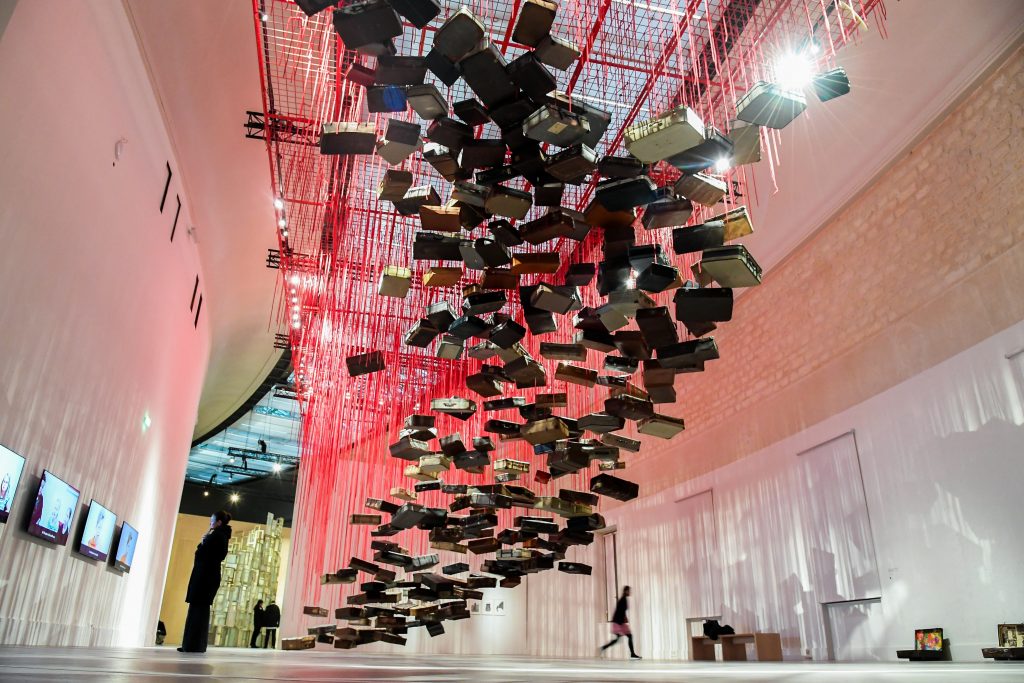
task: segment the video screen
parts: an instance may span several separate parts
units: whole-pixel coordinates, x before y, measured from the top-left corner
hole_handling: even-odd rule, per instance
[[[28,533],[60,545],[66,545],[71,528],[71,525],[80,495],[80,491],[44,469],[28,528]]]
[[[123,523],[119,543],[114,558],[114,565],[116,569],[127,573],[131,567],[138,538],[138,531],[127,523]]]
[[[110,551],[116,524],[116,515],[92,499],[78,552],[88,557],[102,561],[106,560]]]
[[[6,523],[8,519],[16,492],[24,469],[25,459],[16,453],[0,445],[0,523]]]

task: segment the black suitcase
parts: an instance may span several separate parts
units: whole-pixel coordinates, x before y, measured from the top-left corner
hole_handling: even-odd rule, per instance
[[[454,150],[461,149],[462,145],[473,138],[473,130],[468,125],[447,116],[442,116],[431,122],[427,130],[427,136],[429,140]]]
[[[527,214],[532,205],[532,195],[524,191],[502,186],[494,186],[485,203],[485,209],[492,214],[522,220]]]
[[[673,249],[676,254],[692,253],[722,246],[724,239],[724,221],[710,221],[709,222],[689,227],[674,228],[672,232],[673,242]]]
[[[639,488],[638,484],[607,474],[600,474],[590,479],[590,491],[622,501],[629,501],[639,496]]]
[[[532,335],[539,335],[551,333],[557,331],[557,323],[553,313],[546,311],[524,304],[523,308],[525,321]]]
[[[369,113],[386,113],[405,112],[407,108],[407,101],[404,87],[391,85],[367,87],[366,94],[367,105]]]
[[[607,413],[628,420],[635,421],[654,415],[654,405],[650,401],[627,395],[619,395],[621,396],[610,397],[605,400],[604,406]]]
[[[849,93],[851,89],[849,80],[846,71],[842,66],[819,74],[813,78],[812,85],[816,95],[822,103]]]
[[[460,239],[430,232],[420,231],[415,234],[413,245],[413,260],[434,260],[461,261]]]
[[[801,92],[786,90],[777,84],[758,81],[738,100],[736,118],[745,122],[776,129],[783,128],[806,109],[806,99]]]
[[[553,104],[548,104],[536,110],[523,122],[523,132],[526,137],[543,143],[547,143],[562,147],[570,146],[578,142],[590,132],[589,121],[580,113],[573,111],[569,111]]]
[[[557,4],[549,0],[527,0],[522,6],[512,36],[513,41],[520,44],[535,48],[545,36],[549,35],[557,9]]]
[[[500,311],[505,305],[507,301],[505,292],[501,290],[491,290],[472,294],[466,297],[463,303],[463,309],[466,314],[479,315]],[[493,338],[497,328],[491,330],[491,342],[498,344]]]
[[[598,294],[605,297],[612,292],[625,290],[628,286],[628,281],[631,275],[631,269],[628,259],[622,258],[618,258],[603,261],[598,264],[597,277]]]
[[[445,115],[449,112],[447,102],[435,85],[431,84],[424,85],[414,85],[407,88],[405,93],[408,103],[420,118],[430,121]]]
[[[697,339],[680,342],[657,348],[657,359],[662,367],[669,368],[679,368],[695,362],[704,362],[720,358],[717,345],[713,337],[703,339]]]
[[[400,201],[394,202],[395,207],[398,212],[403,215],[418,215],[421,207],[425,205],[437,206],[441,204],[440,198],[432,186],[428,185],[417,186],[411,187]]]
[[[676,283],[679,278],[679,273],[678,268],[658,263],[654,263],[638,272],[636,279],[636,288],[649,292],[656,293],[664,291],[670,288]]]
[[[659,263],[665,265],[671,265],[669,260],[660,244],[642,244],[638,245],[630,246],[627,251],[627,257],[633,270],[639,271],[645,268],[652,263]]]
[[[345,79],[352,82],[356,83],[365,87],[369,87],[373,85],[375,81],[375,70],[357,63],[352,63],[345,72]]]
[[[590,147],[596,149],[601,139],[611,123],[611,114],[579,99],[570,97],[563,92],[555,91],[547,98],[548,102],[582,115],[589,127],[589,132],[579,141]]]
[[[731,139],[712,126],[707,126],[705,134],[705,140],[699,144],[667,159],[666,162],[686,173],[697,173],[709,168],[721,160],[729,160],[733,152],[733,143]]]
[[[667,199],[656,201],[646,206],[642,220],[642,226],[647,230],[686,225],[692,215],[693,209],[692,201],[686,199]]]
[[[762,275],[761,268],[743,245],[730,245],[705,249],[702,255],[700,264],[702,271],[707,272],[721,287],[747,287],[756,286],[761,283]]]
[[[423,83],[427,69],[424,58],[412,56],[394,56],[386,55],[378,58],[378,62],[375,77],[375,84],[408,85],[418,85]]]
[[[537,309],[558,314],[567,314],[578,299],[578,293],[574,287],[554,287],[545,283],[540,283],[533,290],[529,299],[530,306]]]
[[[432,20],[439,15],[441,9],[437,0],[390,0],[392,7],[403,17],[416,27],[422,30]]]
[[[377,57],[388,55],[397,55],[397,50],[393,38],[383,42],[372,42],[355,48],[360,54]]]
[[[567,237],[574,232],[574,223],[571,217],[561,212],[556,211],[544,215],[537,219],[522,224],[519,229],[523,240],[532,245],[537,246],[559,237]]]
[[[542,37],[537,44],[535,53],[540,61],[559,70],[567,70],[579,58],[580,53],[575,44],[570,41],[552,36],[549,34]]]
[[[474,98],[470,98],[454,103],[453,108],[454,114],[468,125],[475,127],[489,123],[490,119],[486,110],[480,102]]]
[[[483,25],[472,12],[465,7],[461,7],[458,11],[449,17],[436,32],[433,44],[435,49],[452,61],[456,63],[469,53],[478,47],[485,36],[485,30]]]
[[[402,35],[402,21],[387,0],[357,0],[356,2],[334,10],[333,15],[334,28],[348,49],[355,49],[368,44],[385,42],[392,38]]]
[[[447,331],[456,317],[456,311],[450,302],[446,301],[442,301],[427,306],[425,317],[433,323],[437,328],[443,332]]]
[[[645,342],[643,335],[639,330],[619,330],[613,336],[614,345],[621,355],[638,360],[647,360],[651,359],[652,350]]]
[[[488,229],[497,241],[501,244],[507,247],[512,247],[522,245],[524,241],[521,236],[518,228],[505,219],[498,219],[488,224]]]
[[[579,428],[600,434],[616,431],[624,428],[625,422],[623,418],[602,412],[598,412],[585,415],[579,418],[578,423]]]
[[[460,165],[467,170],[472,169],[500,166],[505,162],[506,147],[504,141],[493,139],[473,139],[468,141],[463,145],[460,160]]]
[[[563,197],[565,185],[562,183],[546,183],[534,187],[534,206],[556,207],[560,205]]]
[[[385,127],[384,140],[399,143],[404,145],[415,146],[419,145],[421,128],[419,124],[411,123],[395,119],[388,118],[386,122]]]
[[[324,10],[330,7],[337,5],[338,0],[295,0],[296,3],[304,13],[311,17]]]
[[[423,147],[422,156],[440,175],[450,182],[454,182],[458,180],[463,176],[461,167],[460,167],[455,155],[449,148],[439,144],[432,142],[427,144]]]
[[[640,361],[637,359],[627,358],[619,356],[608,355],[604,357],[603,369],[613,372],[617,372],[625,374],[633,374],[638,370]]]
[[[647,174],[650,170],[649,165],[645,164],[634,157],[618,157],[605,155],[598,163],[598,170],[601,175],[606,178],[630,178]]]
[[[339,122],[323,124],[320,140],[320,153],[327,155],[343,155],[372,154],[375,148],[376,138],[376,132],[375,125],[371,123]]]
[[[527,143],[522,135],[522,124],[536,109],[536,105],[523,95],[518,95],[510,99],[506,100],[489,110],[490,119],[502,130],[502,137],[510,148],[516,149]]]
[[[564,182],[570,182],[580,179],[593,172],[597,167],[597,155],[593,149],[583,144],[576,144],[550,157],[545,167],[546,172],[555,178]]]
[[[477,316],[469,315],[463,315],[455,320],[449,328],[448,333],[460,338],[460,339],[467,340],[472,337],[478,337],[489,329],[485,321]]]
[[[429,320],[425,318],[420,320],[411,328],[406,333],[404,337],[404,345],[421,348],[425,348],[430,345],[433,341],[442,332]]]
[[[505,165],[478,171],[475,177],[477,183],[481,185],[490,186],[496,185],[516,177],[520,174],[512,165]]]
[[[585,286],[590,284],[596,273],[596,267],[594,263],[576,263],[568,266],[565,277],[565,284],[575,286]]]
[[[679,288],[674,296],[675,310],[676,319],[687,324],[691,323],[724,322],[731,320],[733,312],[734,295],[731,288]]]
[[[515,97],[518,92],[506,69],[507,64],[502,54],[492,42],[466,56],[458,63],[464,80],[485,106],[494,107]]]
[[[345,359],[350,378],[379,371],[385,369],[385,360],[381,351],[375,351],[367,353],[350,356]]]
[[[656,348],[679,342],[675,323],[672,319],[666,306],[640,309],[636,312],[635,320],[645,342],[649,348]]]
[[[412,185],[413,179],[412,173],[408,171],[392,170],[386,170],[378,186],[378,191],[377,196],[379,200],[401,201]]]
[[[507,71],[513,82],[529,96],[535,100],[540,101],[549,93],[557,88],[557,81],[554,75],[530,52],[526,52],[518,57],[508,64]]]
[[[492,329],[490,335],[489,340],[501,348],[508,349],[525,337],[526,332],[526,328],[513,320],[506,320]],[[503,292],[495,292],[503,295]]]
[[[446,86],[451,87],[462,76],[454,61],[450,59],[438,49],[434,48],[429,51],[425,58],[425,63],[428,69]]]
[[[452,199],[467,205],[483,208],[490,190],[487,186],[481,185],[467,181],[459,181],[454,184],[452,192]]]
[[[596,197],[608,211],[620,211],[646,205],[658,199],[657,186],[648,176],[638,176],[633,178],[613,180],[599,184],[596,191]]]

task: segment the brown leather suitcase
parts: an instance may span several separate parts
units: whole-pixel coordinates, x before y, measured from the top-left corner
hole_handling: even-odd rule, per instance
[[[557,10],[557,4],[548,0],[526,0],[521,7],[519,16],[512,34],[512,41],[531,47],[536,48],[544,37],[549,35]]]

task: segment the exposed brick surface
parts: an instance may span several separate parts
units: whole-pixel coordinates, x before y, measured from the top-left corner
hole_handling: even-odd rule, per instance
[[[650,439],[631,467],[645,495],[731,462],[863,401],[1024,318],[1024,52],[1018,50],[987,78],[974,92],[846,209],[738,300],[733,321],[722,325],[715,336],[723,356],[700,375],[683,375],[678,384],[680,403],[666,411],[686,417],[687,431],[670,442]]]

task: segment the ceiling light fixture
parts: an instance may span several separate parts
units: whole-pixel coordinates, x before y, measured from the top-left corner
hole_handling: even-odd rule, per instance
[[[230,496],[230,500],[233,504],[238,502],[240,498],[239,494],[233,492]]]
[[[720,157],[716,162],[714,167],[716,172],[721,174],[727,172],[731,167],[731,162],[730,158],[726,157]]]
[[[284,207],[284,203],[282,199],[280,198],[275,198],[273,204],[276,210],[282,210]]]
[[[806,53],[798,52],[791,52],[786,54],[777,61],[775,67],[776,81],[784,90],[798,91],[803,90],[811,82],[816,70],[813,61]]]

